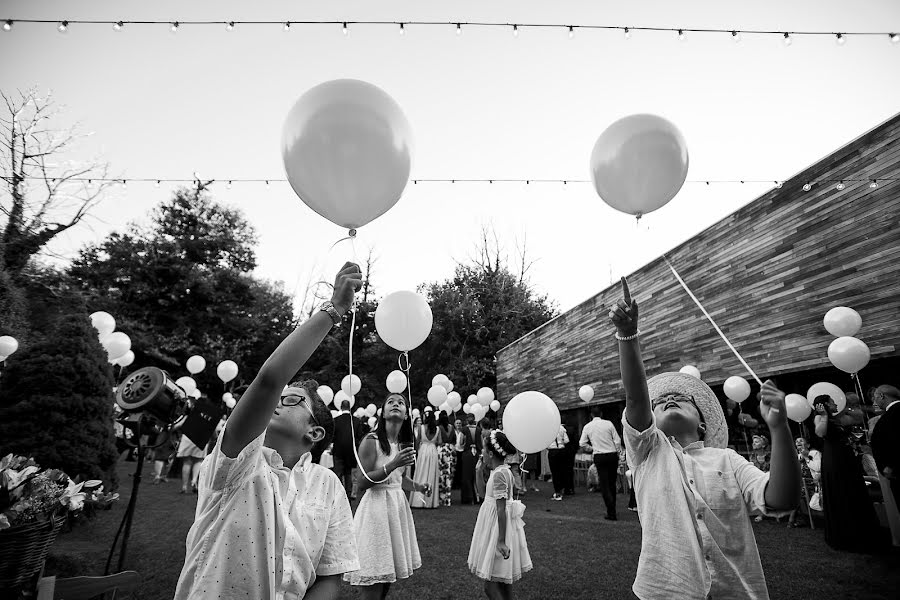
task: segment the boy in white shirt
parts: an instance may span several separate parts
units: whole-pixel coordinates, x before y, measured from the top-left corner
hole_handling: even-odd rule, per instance
[[[772,511],[787,512],[797,507],[801,482],[799,465],[787,421],[784,396],[770,381],[762,386],[760,411],[770,430],[772,445],[770,473],[763,472],[732,450],[727,449],[727,430],[721,405],[709,387],[699,379],[682,373],[663,373],[647,381],[640,352],[637,302],[632,300],[624,277],[622,283],[624,297],[610,311],[610,318],[616,329],[626,402],[623,424],[628,463],[633,473],[642,528],[642,547],[633,593],[642,600],[679,598],[696,600],[730,598],[768,599],[768,593],[749,514],[768,514]]]
[[[311,455],[320,453],[330,443],[334,428],[332,415],[317,394],[315,381],[301,382],[286,386],[352,304],[354,292],[362,286],[359,266],[348,262],[337,276],[332,300],[289,335],[267,360],[235,408],[212,453],[204,461],[200,471],[198,503],[194,523],[188,534],[186,560],[175,592],[175,600],[221,599],[306,600],[332,600],[339,597],[342,574],[359,569],[351,511],[344,489],[334,472],[314,463]]]

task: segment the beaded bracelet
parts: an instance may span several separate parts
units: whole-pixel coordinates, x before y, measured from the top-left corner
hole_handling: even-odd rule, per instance
[[[613,337],[619,341],[630,341],[634,340],[638,338],[641,332],[638,329],[635,333],[629,336],[620,336],[616,331]]]

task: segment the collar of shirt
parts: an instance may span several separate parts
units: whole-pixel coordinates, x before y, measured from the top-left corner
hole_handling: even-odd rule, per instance
[[[268,463],[274,468],[287,468],[284,463],[282,458],[277,451],[269,447],[263,446],[262,451],[263,455]],[[307,452],[300,457],[300,458],[291,470],[292,471],[297,471],[301,473],[307,473],[312,463],[311,452]]]
[[[887,406],[885,409],[885,413],[886,412],[891,409],[894,405],[900,404],[900,400],[896,400],[887,405],[889,406]]]

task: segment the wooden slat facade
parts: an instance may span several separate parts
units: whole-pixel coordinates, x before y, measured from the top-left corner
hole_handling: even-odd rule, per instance
[[[900,117],[896,116],[784,183],[667,253],[670,261],[739,351],[761,378],[828,368],[827,348],[833,337],[825,331],[822,321],[826,310],[842,304],[857,309],[864,321],[858,336],[869,345],[874,360],[898,356],[900,320],[900,181],[879,181],[878,189],[870,189],[868,181],[847,181],[845,189],[838,192],[834,183],[817,185],[807,193],[801,189],[806,181],[900,177]],[[622,400],[617,348],[605,309],[620,296],[618,283],[497,352],[498,397],[505,400],[522,391],[537,390],[550,395],[562,410],[586,407],[577,397],[578,387],[587,384],[595,388],[594,405]],[[642,345],[648,376],[694,364],[708,384],[719,387],[729,375],[749,376],[677,282],[661,257],[627,277],[641,308]]]

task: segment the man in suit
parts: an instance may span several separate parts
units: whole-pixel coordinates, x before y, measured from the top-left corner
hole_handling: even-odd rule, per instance
[[[894,386],[882,385],[875,389],[872,395],[873,400],[885,413],[879,417],[873,428],[871,439],[871,447],[879,473],[887,479],[895,502],[900,502],[900,390]],[[899,537],[895,531],[895,540]]]
[[[356,467],[356,461],[353,449],[358,446],[364,434],[361,420],[352,416],[350,412],[350,404],[347,399],[341,402],[341,414],[334,419],[335,429],[334,428],[333,457],[334,463],[333,470],[342,482],[348,498],[352,501],[356,499],[353,493],[353,472]]]
[[[475,484],[477,457],[481,455],[483,447],[481,427],[476,425],[474,416],[469,414],[467,418],[468,424],[461,429],[464,437],[463,450],[460,454],[461,486],[461,504],[477,504],[479,500],[476,493]]]

